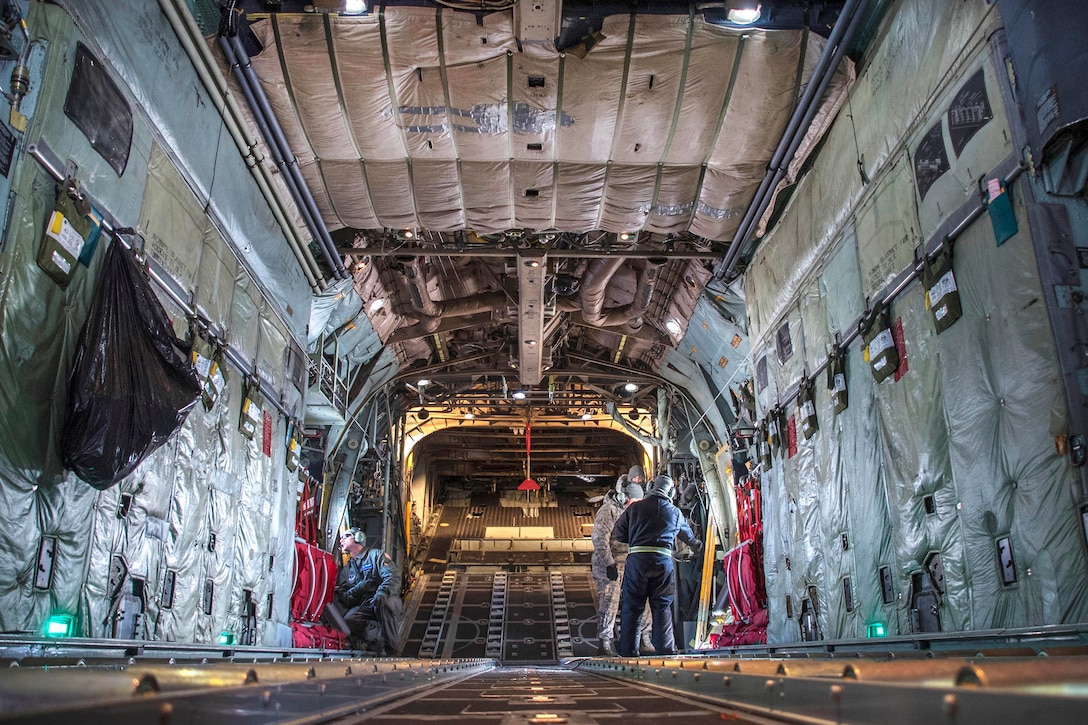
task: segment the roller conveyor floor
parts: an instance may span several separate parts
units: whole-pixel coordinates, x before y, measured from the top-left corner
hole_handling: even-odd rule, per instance
[[[341,722],[429,723],[438,721],[506,725],[517,723],[549,723],[577,725],[592,723],[616,723],[630,721],[662,723],[680,717],[686,725],[718,723],[727,720],[754,722],[733,711],[710,705],[701,704],[683,696],[656,691],[637,683],[620,681],[578,670],[555,667],[504,667],[475,675],[465,680],[397,701],[356,716],[346,717]]]

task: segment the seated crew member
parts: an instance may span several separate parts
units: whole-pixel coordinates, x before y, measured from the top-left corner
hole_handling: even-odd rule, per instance
[[[620,477],[615,488],[607,493],[595,517],[592,535],[594,549],[591,561],[591,571],[598,595],[598,631],[599,645],[598,654],[612,656],[616,654],[614,642],[615,627],[620,597],[620,583],[627,554],[627,546],[612,539],[612,533],[616,522],[626,506],[642,498],[644,494],[642,486],[644,479],[642,468],[636,465],[625,475]],[[649,617],[643,617],[642,624],[648,644]]]
[[[356,527],[343,533],[340,540],[342,550],[351,556],[338,575],[335,591],[335,600],[354,636],[384,656],[396,655],[403,604],[399,595],[400,581],[399,570],[389,555],[379,549],[366,547],[366,534]]]
[[[672,544],[678,536],[698,553],[702,550],[702,542],[698,540],[680,511],[671,501],[674,485],[673,478],[659,474],[649,486],[646,498],[629,506],[616,522],[612,538],[629,545],[621,592],[621,619],[618,655],[631,657],[639,655],[639,631],[638,620],[648,599],[652,615],[652,641],[656,655],[676,654],[671,608],[675,591]]]

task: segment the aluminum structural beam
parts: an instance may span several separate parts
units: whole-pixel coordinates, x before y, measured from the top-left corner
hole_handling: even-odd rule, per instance
[[[532,386],[539,383],[543,374],[544,337],[544,322],[545,303],[544,294],[547,260],[543,251],[527,250],[518,255],[519,303],[519,378],[522,386]]]
[[[478,250],[470,246],[450,247],[408,245],[393,247],[338,247],[337,252],[342,255],[358,257],[363,256],[379,257],[390,256],[513,258],[519,255],[522,251],[510,246],[482,246]],[[633,248],[599,249],[592,250],[579,248],[557,249],[547,249],[547,256],[551,259],[587,259],[610,258],[620,255],[628,259],[638,259],[657,258],[669,259],[720,260],[723,256],[721,252],[689,250],[667,250],[642,246]]]

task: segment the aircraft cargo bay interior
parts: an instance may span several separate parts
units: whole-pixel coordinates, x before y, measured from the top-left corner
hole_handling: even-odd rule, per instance
[[[693,722],[1082,722],[1088,709],[1088,206],[1087,4],[1036,0],[88,0],[0,0],[0,436],[0,722],[427,722],[516,723]]]

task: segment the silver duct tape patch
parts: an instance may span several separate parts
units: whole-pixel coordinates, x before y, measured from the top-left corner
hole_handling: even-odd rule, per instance
[[[737,207],[726,209],[718,209],[710,206],[700,201],[697,209],[697,213],[705,217],[722,220],[739,217],[744,213],[744,208]]]
[[[146,537],[166,542],[169,528],[166,520],[152,516],[147,516],[145,522],[145,527]]]
[[[226,494],[232,497],[236,498],[240,496],[243,485],[242,479],[226,473],[211,476],[209,480],[212,489]]]
[[[405,130],[411,132],[429,133],[445,132],[451,128],[462,133],[501,134],[508,131],[507,104],[478,104],[469,109],[453,108],[449,110],[449,116],[473,121],[474,125],[466,123],[451,123],[446,119],[447,109],[443,107],[413,106],[402,106],[397,109],[399,115],[404,116],[440,117],[436,123],[419,123],[406,126]],[[516,132],[538,134],[556,129],[556,112],[552,110],[540,110],[523,103],[515,103],[510,111],[511,122]],[[565,127],[573,126],[575,118],[563,112],[560,124]],[[381,112],[384,117],[392,116],[392,109]]]
[[[680,205],[659,205],[652,208],[652,210],[648,208],[647,213],[651,211],[655,215],[664,217],[687,216],[690,214],[695,202],[690,202]]]

